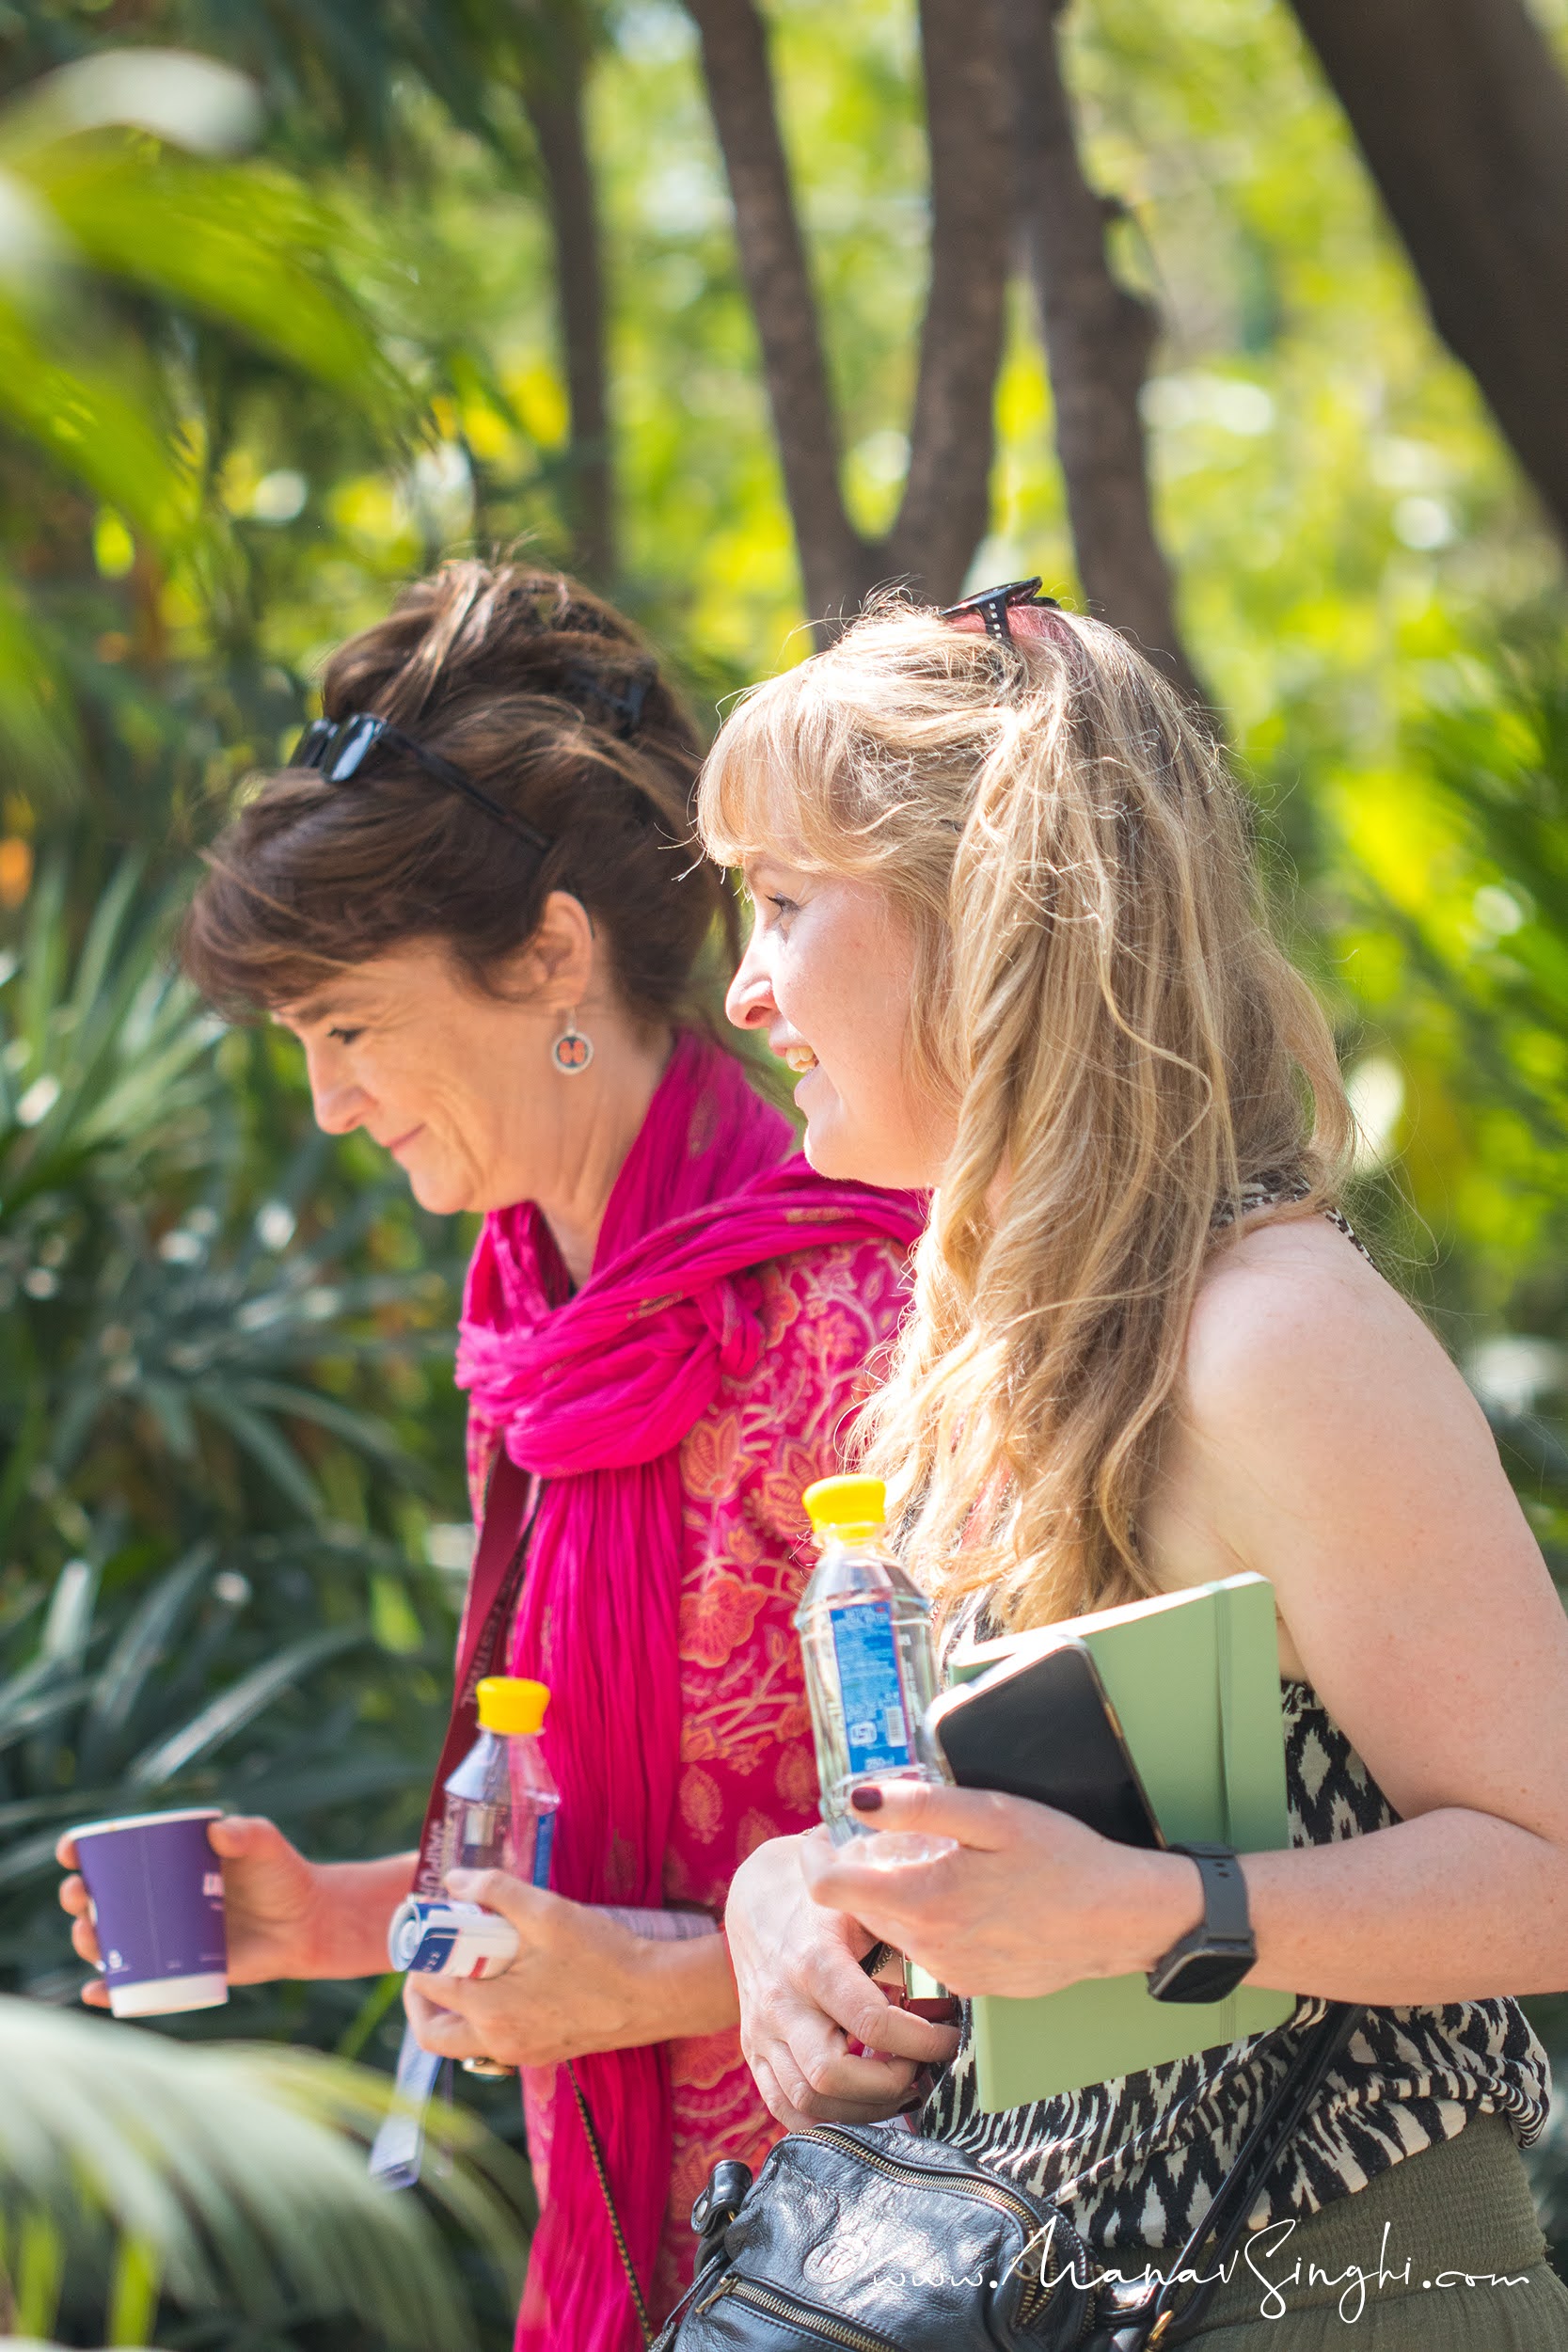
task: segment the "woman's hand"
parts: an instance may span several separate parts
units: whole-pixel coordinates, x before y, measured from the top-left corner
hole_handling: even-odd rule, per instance
[[[404,1987],[404,2010],[425,2049],[456,2058],[484,2057],[514,2066],[546,2066],[578,2055],[716,2032],[735,2025],[738,2010],[722,1936],[716,1934],[669,1942],[640,1938],[595,1908],[531,1886],[501,1872],[451,1871],[446,1888],[456,1899],[476,1902],[508,1919],[519,1932],[519,1952],[503,1975],[481,1981],[409,1975]]]
[[[896,2008],[860,1963],[884,1937],[849,1916],[813,1902],[803,1859],[817,1863],[836,1852],[821,1830],[768,1842],[752,1852],[732,1882],[725,1925],[740,2000],[742,2050],[764,2099],[777,2120],[793,2129],[819,2121],[872,2122],[899,2112],[910,2103],[923,2067],[947,2062],[958,2045],[956,2032]],[[879,2056],[849,2056],[851,2039]]]
[[[242,1984],[283,1979],[349,1978],[379,1973],[388,1969],[387,1934],[391,1915],[410,1888],[416,1858],[412,1853],[364,1863],[312,1865],[269,1820],[228,1815],[208,1824],[209,1842],[223,1865],[229,1982]],[[72,1920],[71,1944],[80,1958],[98,1967],[101,1956],[74,1844],[62,1836],[55,1857],[70,1873],[59,1888],[59,1901]],[[83,1999],[88,2006],[108,2007],[107,1987],[95,1979],[83,1988]]]
[[[815,1836],[800,1842],[803,1877],[815,1901],[853,1920],[861,1938],[887,1941],[956,1994],[1026,1997],[1052,1993],[1079,1980],[1145,1970],[1204,1915],[1201,1882],[1191,1859],[1115,1844],[1061,1812],[1028,1800],[896,1779],[857,1792],[859,1807],[879,1835],[837,1847]],[[879,1866],[877,1851],[881,1832],[926,1832],[956,1840],[958,1849],[935,1861]]]

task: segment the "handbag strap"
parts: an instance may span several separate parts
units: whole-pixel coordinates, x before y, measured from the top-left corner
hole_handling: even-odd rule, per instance
[[[603,2149],[573,2062],[567,2059],[564,2063],[619,2257],[624,2271],[645,2347],[652,2347],[656,2339],[610,2188]]]
[[[511,1461],[502,1448],[491,1473],[469,1586],[451,1712],[421,1828],[413,1893],[438,1898],[444,1891],[439,1873],[440,1833],[445,1808],[445,1783],[477,1738],[477,1684],[485,1677],[504,1670],[505,1640],[521,1588],[544,1486]]]
[[[1359,2006],[1331,2003],[1322,2019],[1309,2030],[1270,2097],[1202,2219],[1182,2247],[1154,2301],[1144,2343],[1148,2351],[1180,2341],[1197,2322],[1212,2298],[1223,2270],[1243,2235],[1256,2198],[1307,2115],[1331,2065],[1344,2049],[1363,2014]],[[1209,2271],[1178,2312],[1173,2299],[1181,2274],[1195,2269],[1212,2241]]]

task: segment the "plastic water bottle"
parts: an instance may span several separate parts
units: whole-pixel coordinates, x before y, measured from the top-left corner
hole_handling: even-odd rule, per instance
[[[539,1735],[550,1694],[547,1686],[517,1677],[482,1678],[475,1689],[480,1737],[444,1784],[444,1811],[434,1855],[417,1876],[413,1898],[393,1915],[388,1949],[392,1967],[405,1967],[412,1953],[404,1949],[403,1935],[408,1915],[438,1905],[445,1912],[468,1910],[446,1902],[445,1875],[451,1868],[500,1869],[538,1887],[547,1887],[559,1791],[543,1755]],[[410,2186],[420,2178],[424,2117],[444,2060],[420,2047],[411,2026],[405,2026],[396,2075],[400,2105],[381,2124],[370,2155],[370,2177],[390,2189]],[[499,2077],[514,2074],[512,2066],[482,2057],[463,2060],[466,2073]]]
[[[836,1844],[873,1835],[874,1824],[849,1809],[850,1791],[863,1782],[906,1778],[941,1782],[941,1774],[920,1761],[914,1740],[920,1719],[939,1686],[928,1601],[898,1564],[887,1544],[885,1489],[881,1480],[843,1475],[817,1482],[802,1497],[822,1553],[793,1621],[801,1642],[818,1769],[821,1814]],[[952,1850],[951,1839],[883,1834],[877,1840],[888,1864],[927,1860]]]
[[[439,1878],[451,1868],[500,1869],[537,1887],[547,1888],[560,1793],[545,1757],[539,1735],[550,1695],[547,1686],[522,1677],[492,1677],[480,1680],[474,1692],[481,1737],[446,1781]],[[479,2057],[463,2060],[466,2073],[503,2077],[515,2071],[506,2064]]]
[[[445,1797],[436,1894],[443,1892],[446,1873],[452,1868],[500,1869],[535,1886],[547,1887],[559,1791],[545,1758],[539,1735],[550,1694],[546,1685],[520,1677],[490,1677],[476,1685],[479,1739],[444,1784]]]

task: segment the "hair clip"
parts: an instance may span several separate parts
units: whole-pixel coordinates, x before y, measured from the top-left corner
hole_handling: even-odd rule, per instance
[[[1057,598],[1040,595],[1041,578],[1037,576],[980,592],[941,611],[938,618],[962,630],[977,624],[990,638],[1010,645],[1016,644],[1010,616],[1014,614],[1060,612],[1063,609]],[[1023,623],[1023,633],[1032,635],[1045,634],[1052,627],[1048,619],[1031,627]]]
[[[564,673],[567,683],[614,715],[614,732],[625,739],[632,737],[641,722],[649,691],[657,677],[657,665],[644,661],[638,666],[623,691],[616,691],[591,672],[578,665],[569,666]]]

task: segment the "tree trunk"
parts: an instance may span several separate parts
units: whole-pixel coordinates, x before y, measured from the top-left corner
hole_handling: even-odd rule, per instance
[[[762,349],[764,371],[797,546],[808,614],[818,627],[847,616],[860,598],[863,550],[842,501],[838,429],[813,289],[775,103],[765,25],[752,0],[688,0],[700,35],[704,75],[732,196],[740,262]]]
[[[572,532],[574,568],[589,581],[608,591],[613,584],[616,566],[613,463],[609,408],[604,274],[595,187],[586,135],[584,102],[588,51],[574,9],[531,9],[521,56],[521,94],[542,163],[554,251],[558,316],[568,398],[566,509]]]
[[[938,605],[959,597],[970,562],[989,525],[996,383],[1002,352],[1010,243],[1009,107],[1001,18],[996,0],[923,0],[920,14],[930,162],[930,274],[910,440],[910,467],[900,510],[879,560],[888,573],[908,578]]]
[[[931,273],[911,435],[911,465],[897,518],[885,541],[869,542],[853,528],[843,501],[838,421],[828,373],[819,317],[778,119],[764,22],[753,0],[687,0],[701,35],[704,72],[734,205],[741,266],[757,328],[807,604],[820,640],[852,615],[872,585],[902,578],[939,602],[955,599],[988,519],[995,379],[1001,352],[1007,249],[1006,106],[998,0],[922,0],[921,20],[931,148]]]
[[[1292,0],[1294,11],[1349,119],[1354,134],[1412,261],[1440,336],[1471,373],[1563,541],[1568,544],[1568,88],[1552,49],[1522,0]]]
[[[1018,207],[1040,314],[1054,405],[1055,431],[1080,579],[1091,609],[1129,636],[1198,704],[1207,702],[1182,644],[1174,609],[1170,571],[1154,530],[1139,397],[1159,324],[1148,303],[1114,278],[1104,240],[1110,208],[1085,179],[1060,60],[1057,22],[1069,0],[1011,0],[1007,11],[1020,184]]]

